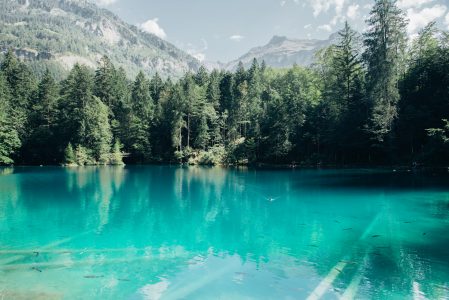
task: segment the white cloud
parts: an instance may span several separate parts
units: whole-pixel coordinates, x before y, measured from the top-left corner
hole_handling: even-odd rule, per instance
[[[312,25],[313,24],[308,24],[304,26],[304,29],[310,29]]]
[[[426,4],[432,3],[435,0],[399,0],[397,3],[398,7],[403,8],[401,9],[414,8],[418,8]]]
[[[335,10],[338,16],[339,15],[342,13],[344,5],[346,0],[333,0],[335,6]]]
[[[151,19],[147,21],[140,25],[141,30],[155,35],[160,38],[165,39],[166,39],[167,36],[163,28],[162,29],[158,23],[158,18],[154,18],[156,19]]]
[[[330,32],[332,31],[332,27],[328,24],[323,24],[325,25],[321,25],[317,27],[318,30],[327,31],[325,32]]]
[[[314,16],[317,17],[321,14],[329,12],[332,8],[335,12],[335,14],[330,21],[328,25],[324,26],[324,25],[320,26],[318,29],[327,31],[331,31],[332,29],[337,23],[345,21],[348,12],[345,11],[346,5],[352,1],[349,0],[308,0],[310,6],[312,7]],[[349,14],[353,15],[357,13],[359,5],[353,4],[347,9],[350,9]]]
[[[284,7],[286,3],[286,1],[284,0],[280,2],[281,7]]]
[[[230,40],[238,42],[244,39],[244,36],[236,34],[237,35],[233,35],[229,37]]]
[[[324,12],[328,11],[330,7],[330,3],[326,1],[318,0],[316,1],[311,1],[311,5],[313,9],[313,13],[315,17],[319,15],[323,12]]]
[[[187,47],[186,52],[201,62],[205,60],[206,58],[205,51],[208,50],[208,45],[207,41],[203,38],[202,37],[201,41],[203,44],[201,48],[195,46],[191,44],[192,43],[187,44]]]
[[[437,4],[432,7],[421,9],[423,10],[418,10],[411,8],[407,10],[407,16],[409,20],[409,24],[407,30],[410,35],[417,32],[419,30],[424,27],[430,22],[443,16],[447,10],[447,6]]]
[[[348,7],[346,15],[349,19],[356,19],[358,15],[358,11],[360,7],[358,4],[353,4]]]
[[[334,7],[337,15],[341,15],[341,13],[344,7],[346,0],[309,0],[309,2],[313,10],[313,13],[315,17],[316,17],[322,13],[328,12],[331,7]]]
[[[119,0],[94,0],[93,2],[100,6],[107,6],[111,5]]]

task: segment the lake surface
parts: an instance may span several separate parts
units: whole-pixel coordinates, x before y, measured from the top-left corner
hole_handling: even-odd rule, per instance
[[[158,166],[130,166],[123,167],[49,168],[0,168],[0,299],[339,299],[449,299],[449,176],[366,170],[233,170],[217,168],[189,168]]]

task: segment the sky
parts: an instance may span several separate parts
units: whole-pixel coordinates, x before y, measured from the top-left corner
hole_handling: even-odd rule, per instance
[[[290,38],[313,39],[326,39],[332,33],[338,31],[346,20],[357,30],[361,32],[365,29],[365,19],[369,14],[373,1],[368,0],[185,0],[92,0],[101,6],[111,10],[127,22],[137,26],[142,30],[152,33],[170,42],[201,60],[228,62],[238,58],[254,47],[265,45],[275,35],[286,36]],[[432,20],[436,20],[440,28],[449,29],[449,0],[398,0],[398,4],[410,20],[407,31],[411,37]]]

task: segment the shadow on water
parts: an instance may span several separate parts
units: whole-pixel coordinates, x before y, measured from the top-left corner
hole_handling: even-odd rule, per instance
[[[390,191],[409,189],[416,190],[431,189],[448,190],[449,186],[449,173],[446,171],[441,171],[437,173],[429,171],[404,171],[382,170],[322,170],[320,171],[303,171],[297,183],[298,187],[302,186],[309,187],[317,187],[331,189],[357,189],[362,190],[373,189],[392,190]]]

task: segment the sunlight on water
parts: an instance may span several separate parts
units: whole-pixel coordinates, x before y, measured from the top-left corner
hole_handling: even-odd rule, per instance
[[[216,168],[193,168],[137,166],[133,167],[41,168],[0,168],[0,299],[168,299],[358,299],[449,298],[449,177],[363,170],[353,171],[307,171],[231,170]]]

